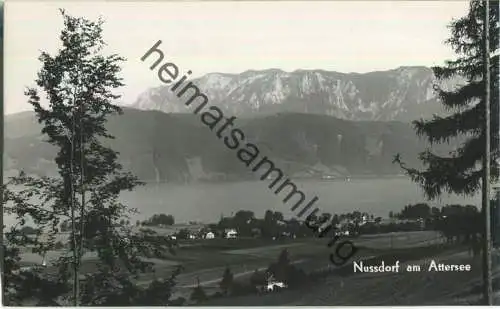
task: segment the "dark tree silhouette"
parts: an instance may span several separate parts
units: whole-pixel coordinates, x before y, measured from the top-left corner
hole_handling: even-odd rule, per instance
[[[430,206],[425,203],[417,203],[419,204],[411,205],[406,205],[400,213],[396,215],[398,218],[403,219],[426,219],[430,217],[431,215],[431,210]]]
[[[189,238],[190,233],[188,229],[184,228],[182,229],[180,229],[176,234],[177,239],[181,239],[185,240]]]
[[[481,215],[477,208],[471,205],[461,206],[463,205],[446,205],[441,210],[442,217],[441,215],[437,220],[436,225],[436,229],[441,232],[448,242],[470,242],[475,243],[477,239],[477,235],[481,233],[483,227],[484,227]]]
[[[223,292],[223,293],[227,295],[231,288],[232,288],[234,281],[233,275],[229,267],[225,267],[227,268],[225,269],[221,280],[219,284],[220,287]]]
[[[286,266],[290,264],[290,260],[289,253],[287,249],[283,249],[280,254],[278,258],[278,264]]]
[[[472,0],[470,4],[469,11],[467,15],[452,22],[450,26],[451,30],[451,37],[446,41],[458,55],[457,60],[447,61],[444,67],[434,67],[433,71],[437,78],[442,81],[458,76],[465,78],[466,84],[453,90],[448,90],[440,85],[434,85],[442,104],[451,114],[446,116],[436,116],[432,119],[414,121],[414,126],[418,135],[423,136],[432,144],[439,143],[448,143],[457,137],[465,140],[458,148],[447,156],[439,155],[428,149],[420,154],[420,159],[427,168],[423,170],[408,167],[401,160],[400,156],[396,155],[395,159],[410,177],[414,181],[422,187],[427,197],[431,199],[437,198],[443,193],[450,193],[472,195],[476,193],[481,186],[483,171],[481,163],[484,157],[485,140],[484,119],[485,102],[484,97],[485,87],[483,63],[484,45],[483,33],[484,1]],[[498,98],[499,56],[491,56],[491,82],[489,86],[491,91],[491,101],[486,103],[491,107],[491,180],[497,181],[499,173],[498,161],[499,156],[498,141],[499,119]],[[499,15],[498,1],[490,1],[490,54],[498,49]]]
[[[255,219],[254,212],[250,211],[241,210],[237,212],[236,213],[233,218],[233,225],[238,231],[239,235],[244,236],[250,236],[253,225],[252,225]]]
[[[307,275],[301,270],[296,267],[292,264],[290,258],[288,249],[283,249],[280,254],[278,258],[277,262],[271,264],[267,269],[267,273],[272,275],[276,280],[283,282],[291,287],[294,287],[306,283]]]
[[[144,222],[144,225],[153,226],[165,225],[169,226],[175,224],[175,220],[173,216],[172,215],[160,214],[156,214],[151,217],[151,218]]]
[[[197,303],[207,300],[208,298],[202,286],[201,286],[198,281],[198,285],[194,288],[190,297],[191,300]]]

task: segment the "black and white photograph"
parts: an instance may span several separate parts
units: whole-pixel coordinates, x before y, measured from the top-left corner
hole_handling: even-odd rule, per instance
[[[1,204],[3,212],[1,271],[3,306],[314,306],[459,306],[500,305],[499,1],[452,1],[58,1],[6,1],[3,5],[3,123]]]

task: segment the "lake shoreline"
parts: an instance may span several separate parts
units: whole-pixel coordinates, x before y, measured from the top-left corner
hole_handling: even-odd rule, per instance
[[[139,213],[131,217],[129,221],[145,220],[156,214],[170,214],[174,217],[176,222],[217,222],[221,216],[230,216],[240,210],[246,210],[254,212],[256,216],[262,217],[266,210],[282,212],[285,218],[296,217],[283,203],[283,199],[287,194],[275,195],[268,187],[271,181],[252,180],[248,181],[207,183],[201,182],[186,184],[172,184],[166,183],[148,184],[136,187],[133,191],[126,191],[122,192],[119,199],[126,206],[137,209]],[[480,207],[480,197],[466,198],[458,196],[443,196],[441,200],[428,202],[417,184],[412,182],[406,177],[388,177],[384,178],[353,178],[349,181],[339,181],[303,179],[294,180],[295,184],[308,196],[316,196],[320,199],[316,204],[320,211],[335,214],[346,213],[354,211],[367,212],[377,217],[388,217],[390,211],[398,212],[406,205],[424,202],[432,206],[438,207],[448,204],[472,204]],[[16,220],[12,216],[4,215],[4,223],[8,226]]]
[[[353,180],[364,180],[368,179],[372,180],[397,179],[401,179],[408,178],[408,176],[399,174],[392,174],[382,175],[368,174],[366,175],[351,175],[343,177],[329,178],[307,177],[290,177],[290,180],[308,182],[345,182],[346,179]],[[265,180],[255,179],[245,179],[241,179],[221,180],[194,180],[186,182],[173,182],[163,181],[159,182],[155,181],[142,181],[146,185],[164,184],[179,185],[204,184],[226,184],[235,183],[258,182],[264,182],[274,180],[271,178]]]

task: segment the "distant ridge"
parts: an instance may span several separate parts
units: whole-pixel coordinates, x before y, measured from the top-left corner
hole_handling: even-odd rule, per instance
[[[299,69],[292,72],[287,72],[275,68],[263,70],[248,70],[239,74],[211,73],[192,80],[209,98],[212,103],[231,115],[247,117],[269,115],[281,112],[291,112],[328,115],[347,120],[374,120],[389,121],[394,120],[408,122],[422,117],[427,118],[436,113],[440,114],[445,112],[437,101],[433,86],[436,80],[431,69],[423,66],[402,66],[391,70],[362,73],[342,73],[318,69],[312,70]],[[166,85],[145,90],[130,107],[143,110],[157,110],[169,113],[183,113],[188,111],[181,100]],[[446,89],[451,89],[464,81],[459,77],[440,84]]]
[[[299,113],[281,113],[275,115],[235,120],[235,126],[245,131],[246,141],[254,143],[290,177],[320,177],[326,175],[337,177],[357,175],[396,175],[401,173],[398,166],[392,164],[393,155],[400,152],[411,166],[418,166],[417,153],[425,148],[425,143],[417,137],[409,124],[395,121],[388,122],[372,121],[348,121],[329,116]],[[123,116],[111,117],[107,126],[116,139],[109,142],[113,149],[120,153],[119,157],[125,168],[131,171],[143,180],[149,182],[181,182],[211,180],[237,180],[254,179],[257,175],[251,172],[238,160],[234,151],[228,150],[209,128],[201,122],[198,115],[188,114],[169,114],[157,111],[147,111],[125,108]],[[40,132],[41,127],[31,111],[5,116],[5,147],[4,160],[6,175],[22,169],[30,173],[45,175],[55,175],[54,157],[55,149],[45,142]],[[452,146],[446,146],[441,151],[449,151]]]

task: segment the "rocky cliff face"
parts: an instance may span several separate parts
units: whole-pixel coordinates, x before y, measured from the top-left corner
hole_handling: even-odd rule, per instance
[[[433,86],[437,82],[430,68],[424,67],[400,67],[394,70],[364,73],[366,74],[332,72],[320,70],[298,70],[290,73],[275,69],[259,71],[248,71],[238,74],[211,73],[192,81],[210,98],[210,104],[217,106],[229,114],[244,117],[288,112],[321,114],[349,120],[409,121],[423,117],[428,117],[435,113],[443,113],[437,101]],[[158,110],[169,113],[190,112],[184,105],[185,100],[180,99],[170,90],[170,86],[162,86],[146,90],[130,107],[146,110]],[[438,83],[445,89],[451,89],[464,81],[459,78]]]

